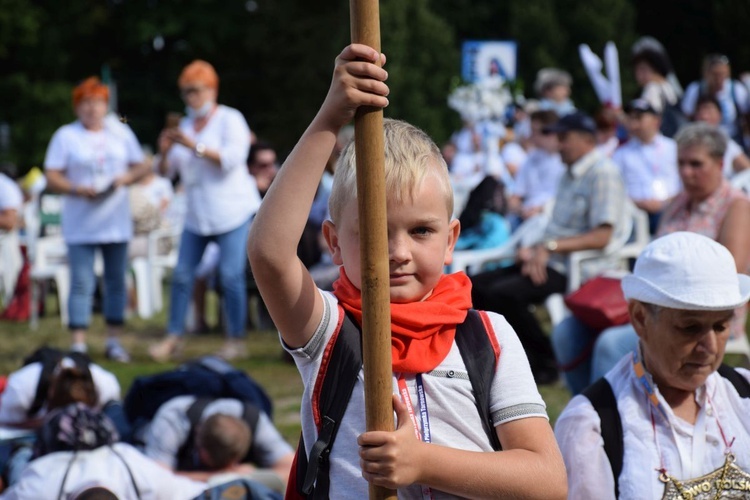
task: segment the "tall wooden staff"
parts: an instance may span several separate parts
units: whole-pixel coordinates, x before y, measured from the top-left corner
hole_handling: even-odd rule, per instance
[[[367,430],[393,431],[391,333],[389,283],[389,258],[388,253],[384,159],[383,113],[381,108],[359,108],[355,118],[355,139],[362,281],[361,285],[363,317],[362,323],[366,424]],[[351,42],[370,46],[380,53],[381,49],[378,0],[350,0]],[[396,499],[396,492],[385,488],[370,485],[370,499]]]

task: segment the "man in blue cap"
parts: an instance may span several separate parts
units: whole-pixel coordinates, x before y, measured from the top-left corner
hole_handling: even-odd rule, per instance
[[[555,359],[550,342],[529,306],[542,302],[553,294],[567,291],[567,253],[581,250],[604,249],[621,227],[625,211],[625,190],[617,167],[596,149],[596,128],[594,120],[583,112],[574,112],[563,117],[544,131],[558,133],[561,158],[567,167],[561,179],[555,199],[555,204],[544,232],[532,245],[518,250],[517,263],[509,267],[481,273],[471,277],[473,286],[472,298],[475,307],[503,314],[519,336],[529,359],[537,384],[552,383],[558,375]],[[593,275],[597,269],[589,269],[587,275]]]

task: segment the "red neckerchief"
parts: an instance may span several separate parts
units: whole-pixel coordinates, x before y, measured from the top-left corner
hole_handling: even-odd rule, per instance
[[[471,306],[471,281],[463,272],[453,274],[443,275],[427,299],[417,302],[390,304],[391,316],[393,372],[424,373],[433,370],[444,360],[452,347],[457,325],[464,321]],[[361,326],[362,320],[362,308],[361,291],[351,283],[342,267],[340,271],[340,277],[334,284],[334,293],[343,307],[352,314]]]

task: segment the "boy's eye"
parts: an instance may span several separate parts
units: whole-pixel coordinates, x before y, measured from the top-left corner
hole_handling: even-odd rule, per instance
[[[412,231],[413,234],[420,235],[425,235],[429,234],[433,232],[431,228],[424,226],[415,227]]]

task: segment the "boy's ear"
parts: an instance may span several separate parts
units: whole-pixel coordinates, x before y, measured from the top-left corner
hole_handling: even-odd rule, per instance
[[[451,219],[449,226],[448,242],[445,255],[444,265],[448,265],[452,263],[453,252],[458,238],[460,233],[460,223],[458,219]]]
[[[339,246],[338,237],[336,227],[333,222],[329,220],[324,220],[322,227],[322,233],[332,257],[333,263],[337,265],[344,265],[341,256],[341,250]]]

